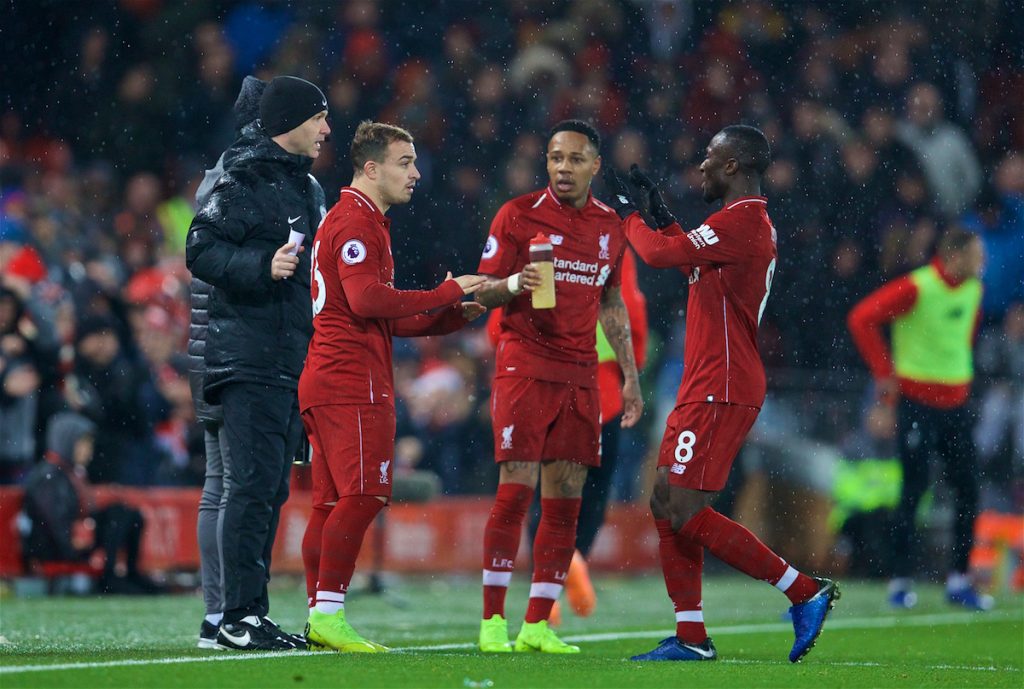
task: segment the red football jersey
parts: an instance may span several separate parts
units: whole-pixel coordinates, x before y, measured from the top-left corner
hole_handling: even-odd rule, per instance
[[[464,324],[458,304],[464,294],[453,279],[430,291],[394,290],[394,263],[391,251],[390,222],[366,195],[353,187],[344,187],[339,200],[326,216],[313,244],[311,287],[314,329],[298,390],[300,410],[326,404],[394,404],[391,335],[408,336],[449,332]],[[428,317],[422,313],[448,305],[456,305]]]
[[[504,204],[494,218],[478,269],[480,273],[504,278],[520,271],[529,262],[529,242],[537,233],[544,233],[552,240],[554,260],[556,305],[553,309],[533,310],[529,291],[517,296],[504,307],[496,356],[496,377],[513,376],[596,387],[596,328],[601,296],[606,286],[619,286],[621,282],[620,261],[625,248],[625,240],[620,220],[614,211],[591,195],[581,210],[562,203],[547,188],[515,198]]]
[[[655,267],[680,267],[690,275],[684,356],[684,371],[677,398],[677,405],[694,402],[716,402],[761,407],[766,393],[765,375],[757,344],[757,328],[769,295],[777,261],[776,232],[767,214],[765,198],[749,197],[734,201],[709,217],[700,227],[685,233],[675,223],[659,233],[647,227],[637,212],[623,223],[630,243],[645,262]]]

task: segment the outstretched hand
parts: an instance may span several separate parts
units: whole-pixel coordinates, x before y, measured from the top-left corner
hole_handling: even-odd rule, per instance
[[[462,316],[467,322],[471,322],[482,315],[487,312],[488,308],[476,301],[466,301],[460,303]]]
[[[633,197],[633,193],[610,165],[603,168],[603,177],[609,192],[608,205],[612,207],[623,221],[630,215],[640,211]]]
[[[665,202],[658,187],[650,177],[638,165],[634,164],[630,168],[629,179],[631,184],[645,195],[647,201],[645,205],[658,228],[662,229],[677,222]]]
[[[452,273],[448,270],[445,280],[454,280],[460,287],[465,295],[471,294],[477,291],[485,282],[487,278],[477,275],[462,275],[457,277],[453,277]]]

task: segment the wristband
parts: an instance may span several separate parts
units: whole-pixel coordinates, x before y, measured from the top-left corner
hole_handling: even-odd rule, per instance
[[[521,273],[517,273],[508,277],[506,284],[508,289],[512,295],[516,296],[522,293],[523,289],[520,285],[520,279]]]

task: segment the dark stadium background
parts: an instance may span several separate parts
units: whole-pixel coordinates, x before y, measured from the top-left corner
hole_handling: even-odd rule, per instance
[[[696,170],[709,137],[724,124],[743,121],[763,128],[775,151],[765,192],[778,233],[781,261],[761,329],[772,394],[739,478],[767,476],[831,510],[837,462],[891,456],[887,441],[866,416],[869,381],[845,328],[848,307],[884,280],[925,262],[941,229],[956,222],[982,234],[989,254],[975,402],[985,428],[983,509],[1024,510],[1021,422],[1010,415],[1024,376],[1024,15],[1013,1],[851,2],[640,0],[253,2],[3,0],[0,15],[0,282],[26,315],[20,324],[0,321],[0,335],[26,340],[40,381],[27,395],[0,399],[0,469],[11,484],[39,457],[46,419],[69,402],[67,382],[75,373],[74,329],[90,312],[109,312],[119,320],[126,365],[138,382],[137,415],[118,424],[128,447],[110,480],[138,485],[197,486],[202,480],[201,436],[190,417],[183,357],[188,315],[183,246],[197,183],[232,139],[232,105],[244,75],[296,74],[320,84],[328,94],[333,137],[313,169],[332,199],[351,176],[345,149],[357,122],[367,117],[393,122],[413,131],[423,178],[410,205],[393,209],[398,286],[425,288],[451,271],[474,271],[492,214],[506,199],[542,185],[546,129],[565,116],[591,120],[604,135],[603,164],[624,168],[636,161],[660,178],[683,225],[695,226],[710,212],[697,195]],[[494,480],[487,410],[490,352],[480,328],[453,337],[396,347],[403,451],[440,475],[447,494],[488,492]],[[685,280],[681,274],[643,269],[640,278],[649,303],[653,346],[644,378],[649,410],[640,429],[624,435],[625,468],[615,482],[617,499],[634,500],[644,493],[644,458],[671,403],[680,374]],[[933,123],[918,126],[941,154],[956,140],[967,144],[955,161],[977,166],[976,180],[950,183],[948,167],[932,171],[904,141],[912,91],[922,83],[933,85],[942,101]],[[806,453],[779,453],[779,446],[803,447]]]

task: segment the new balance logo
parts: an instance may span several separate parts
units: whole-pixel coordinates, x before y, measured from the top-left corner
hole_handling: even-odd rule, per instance
[[[671,473],[681,475],[685,472],[686,468],[684,464],[675,463],[671,465],[670,470]]]
[[[551,234],[550,239],[553,246],[559,246],[563,244],[564,238],[562,235]]]
[[[698,249],[718,243],[719,239],[713,229],[706,224],[702,224],[701,226],[687,233],[687,236],[694,245]]]
[[[515,424],[503,427],[502,432],[502,436],[501,449],[505,450],[512,449],[512,434],[514,429],[514,425]]]

